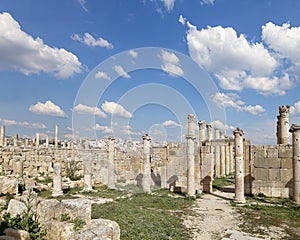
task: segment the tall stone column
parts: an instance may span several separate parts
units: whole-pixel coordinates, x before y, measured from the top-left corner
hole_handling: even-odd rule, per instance
[[[220,139],[220,132],[218,128],[215,128],[214,131],[214,139],[217,139],[215,140]]]
[[[90,191],[94,190],[92,188],[92,168],[91,161],[89,157],[90,156],[88,156],[84,158],[84,187],[83,191]]]
[[[52,196],[54,196],[54,197],[63,195],[62,186],[61,166],[60,162],[56,160],[55,160],[52,162],[53,166],[53,187]]]
[[[0,146],[2,146],[2,148],[5,144],[4,145],[5,141],[5,126],[1,126],[0,139]]]
[[[216,146],[214,146],[214,150],[215,164],[215,177],[221,177],[221,161],[220,150],[220,146],[218,145]]]
[[[18,134],[15,134],[14,136],[13,143],[14,147],[17,147],[18,145],[18,141],[19,139]]]
[[[293,153],[293,200],[298,204],[300,204],[300,126],[298,125],[292,124],[290,131],[292,133]]]
[[[59,126],[60,125],[56,124],[55,129],[55,148],[59,147],[58,146],[58,134]]]
[[[243,134],[244,134],[242,130],[238,128],[233,132],[235,139],[235,201],[238,202],[243,203],[245,202],[244,191],[244,159]]]
[[[222,142],[220,148],[220,173],[221,177],[224,177],[226,174],[226,155],[224,142]]]
[[[228,175],[230,174],[230,158],[229,154],[230,154],[229,146],[227,143],[225,146],[225,174]]]
[[[108,138],[108,188],[115,188],[115,168],[114,164],[115,150],[115,138],[113,138],[112,136]]]
[[[27,138],[25,138],[25,147],[28,147],[29,145],[29,139]]]
[[[281,134],[279,136],[279,140],[280,140],[279,144],[288,144],[290,143],[289,138],[289,114],[290,106],[286,105],[288,106],[280,106],[279,109],[279,133],[277,134]]]
[[[19,160],[14,161],[13,166],[13,170],[15,177],[19,178],[23,178],[23,161],[21,159],[17,159]]]
[[[36,133],[36,141],[35,145],[36,143],[36,148],[39,148],[40,138],[40,137],[39,133]]]
[[[45,142],[46,148],[49,148],[49,137],[50,136],[46,135],[46,141]]]
[[[85,140],[85,148],[86,150],[90,149],[89,140],[87,140],[89,139]]]
[[[151,177],[150,158],[150,143],[151,139],[149,135],[147,134],[142,137],[143,141],[143,172],[142,185],[143,191],[147,193],[151,193]]]
[[[195,196],[195,138],[196,140],[195,133],[195,127],[194,129],[195,124],[194,123],[195,119],[195,115],[189,113],[188,118],[188,135],[186,136],[187,140],[187,195],[190,196]]]
[[[212,125],[211,124],[207,124],[206,126],[207,130],[207,140],[210,141],[212,140]]]
[[[205,140],[205,121],[200,120],[199,122],[198,120],[199,132],[199,141],[201,147],[202,144]]]
[[[230,173],[233,173],[235,168],[234,162],[233,151],[233,143],[231,142],[229,142],[229,169]]]
[[[280,127],[280,115],[277,116],[276,129],[277,131],[276,132],[277,144],[280,144],[280,138],[281,134]]]

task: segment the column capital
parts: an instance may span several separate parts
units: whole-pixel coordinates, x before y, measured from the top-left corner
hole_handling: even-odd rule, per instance
[[[292,124],[292,125],[289,131],[290,132],[292,133],[300,130],[300,125]]]
[[[208,129],[212,129],[212,125],[211,124],[207,124],[206,127]]]
[[[290,106],[288,105],[284,106],[283,104],[283,106],[279,106],[279,112],[280,116],[284,117],[288,117],[290,108]]]
[[[205,121],[201,120],[199,120],[198,123],[199,128],[202,127],[206,126],[205,125]]]
[[[194,135],[186,135],[186,139],[190,139],[195,140],[196,138],[196,136]]]
[[[147,141],[145,140],[150,141],[151,141],[151,137],[147,134],[146,134],[142,136],[143,141]]]
[[[239,129],[241,128],[235,128],[237,129],[233,131],[234,136],[240,135],[238,136],[243,136],[244,134],[243,130]]]
[[[187,116],[188,120],[188,122],[194,122],[195,118],[195,115],[193,114],[188,114],[188,118]]]
[[[109,136],[108,139],[110,141],[115,141],[115,138],[113,136]]]

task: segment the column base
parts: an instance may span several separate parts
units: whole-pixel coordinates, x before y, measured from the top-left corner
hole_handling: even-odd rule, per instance
[[[52,196],[55,197],[62,196],[63,195],[63,191],[56,191],[52,193]]]

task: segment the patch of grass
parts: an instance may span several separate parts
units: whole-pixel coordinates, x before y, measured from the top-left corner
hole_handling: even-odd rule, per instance
[[[214,178],[213,183],[212,182],[213,189],[219,189],[223,187],[228,186],[235,184],[235,180],[234,175],[229,175],[227,176],[218,178]]]
[[[171,210],[176,210],[184,207],[192,203],[194,200],[179,196],[166,190],[159,190],[152,194],[138,193],[133,194],[132,197],[128,198],[119,199],[113,202],[99,205],[94,203],[92,206],[92,219],[101,218],[106,218],[115,221],[119,224],[121,231],[121,238],[125,240],[130,239],[161,239],[159,240],[168,239],[175,239],[182,240],[189,239],[190,237],[188,232],[183,225],[182,220],[171,213]]]
[[[79,218],[75,218],[74,221],[73,230],[76,231],[77,231],[83,228],[86,223],[85,221]]]
[[[95,197],[107,198],[116,199],[119,197],[124,196],[128,193],[126,192],[115,189],[107,189],[109,188],[105,185],[101,185],[101,186],[94,187],[94,190],[96,191],[86,192],[81,193],[84,195]]]
[[[37,183],[46,184],[54,182],[52,181],[54,180],[50,177],[48,176],[43,179],[40,179],[36,177],[35,180]]]
[[[271,198],[261,194],[247,199],[254,202],[253,204],[247,205],[243,207],[238,207],[238,212],[242,215],[244,223],[240,226],[242,230],[253,233],[259,234],[263,234],[263,229],[261,228],[267,229],[272,226],[283,228],[289,237],[287,239],[293,240],[300,239],[300,206],[293,203],[290,199],[276,198]]]

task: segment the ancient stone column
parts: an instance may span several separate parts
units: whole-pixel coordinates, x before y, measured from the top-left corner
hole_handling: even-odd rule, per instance
[[[198,120],[199,132],[199,142],[201,146],[202,144],[205,140],[205,121],[200,120],[199,122]]]
[[[89,158],[90,157],[86,157],[84,160],[84,187],[83,191],[90,191],[94,190],[92,188],[92,167],[91,162]]]
[[[0,146],[4,146],[5,144],[4,145],[5,139],[5,126],[1,126],[0,139]]]
[[[229,157],[230,153],[229,146],[227,143],[225,146],[225,175],[229,175],[230,173],[230,155]]]
[[[18,145],[18,134],[15,134],[14,136],[13,143],[14,147],[17,147]]]
[[[39,148],[40,138],[40,137],[39,133],[36,133],[36,140],[35,145],[36,143],[36,148]]]
[[[211,124],[207,124],[206,126],[207,130],[207,140],[210,141],[212,140],[212,125]]]
[[[280,117],[278,114],[277,118],[276,127],[277,133],[276,131],[277,144],[280,144],[280,138],[281,134],[280,129]]]
[[[220,132],[218,128],[215,128],[214,131],[214,139],[220,139]]]
[[[161,188],[165,189],[166,188],[168,187],[167,182],[167,167],[168,166],[164,165],[162,166],[161,167]]]
[[[71,142],[69,140],[67,143],[67,148],[70,149],[71,149]]]
[[[13,165],[13,169],[15,177],[20,178],[24,177],[23,176],[23,161],[20,159],[19,159],[15,161]]]
[[[223,139],[220,147],[220,173],[221,177],[224,177],[226,174],[226,169],[225,171],[226,165],[226,160],[225,145],[223,141]]]
[[[62,143],[62,148],[66,148],[66,142],[64,140]]]
[[[233,150],[233,146],[231,142],[229,144],[229,165],[230,173],[233,173],[234,171],[235,166],[234,165]]]
[[[108,188],[115,188],[115,168],[114,164],[115,150],[115,138],[113,138],[112,136],[108,138]]]
[[[29,145],[29,139],[27,138],[25,138],[25,147],[28,147]]]
[[[221,158],[220,153],[220,146],[218,145],[216,146],[214,146],[214,150],[215,164],[215,177],[221,177],[221,161],[219,160],[221,160],[220,156]]]
[[[60,125],[56,124],[55,129],[55,148],[59,147],[58,146],[58,130],[59,126]]]
[[[292,124],[290,131],[292,133],[293,153],[293,200],[298,204],[300,204],[300,126],[298,125]]]
[[[195,196],[195,138],[196,140],[195,134],[194,123],[195,119],[195,115],[189,113],[188,118],[188,135],[186,136],[187,140],[187,195],[190,196]]]
[[[142,137],[143,141],[143,172],[142,185],[143,191],[147,193],[151,193],[151,177],[150,158],[150,143],[151,139],[149,135],[147,134]]]
[[[56,160],[55,160],[52,162],[53,166],[53,187],[52,196],[54,196],[54,197],[63,195],[62,186],[61,166],[60,162]]]
[[[50,136],[46,135],[46,141],[45,142],[46,148],[49,148],[49,137]]]
[[[244,159],[243,140],[243,132],[241,129],[237,128],[233,133],[235,138],[235,201],[241,203],[245,202],[244,191]]]
[[[290,143],[289,138],[289,114],[290,106],[286,105],[288,106],[280,106],[279,109],[279,133],[277,134],[281,134],[279,136],[279,140],[280,140],[279,144],[288,144]]]

